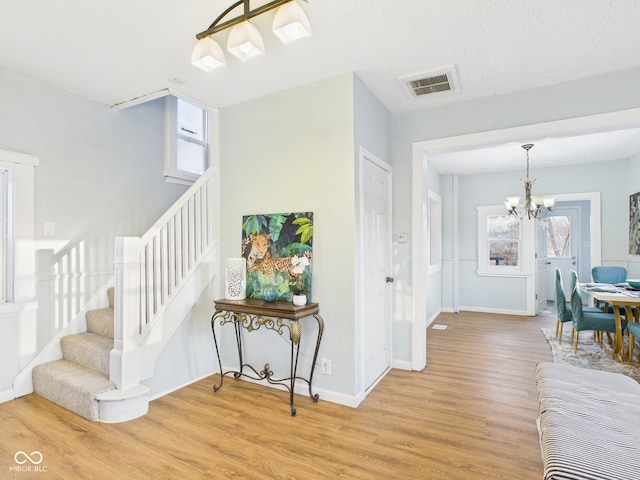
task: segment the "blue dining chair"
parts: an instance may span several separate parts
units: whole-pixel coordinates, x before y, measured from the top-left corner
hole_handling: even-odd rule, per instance
[[[616,284],[626,282],[627,278],[627,271],[625,267],[617,266],[594,266],[591,272],[593,281],[596,283],[611,284]],[[598,301],[595,306],[600,307],[604,312],[613,313],[613,308],[605,303],[604,305],[600,306]],[[625,315],[625,311],[623,307],[619,310],[621,315]]]
[[[570,284],[571,290],[571,306],[573,330],[575,333],[572,337],[572,343],[575,342],[574,347],[574,355],[577,351],[580,331],[590,330],[598,333],[600,346],[602,346],[602,332],[616,333],[615,317],[613,313],[597,312],[588,312],[583,307],[580,289],[576,272],[572,270],[570,274],[571,280]],[[627,321],[621,318],[621,326],[623,332],[626,327]]]
[[[635,341],[633,337],[640,338],[640,322],[627,322],[627,329],[629,338],[628,349],[629,362],[633,364],[633,357],[634,343]]]
[[[619,266],[596,266],[592,268],[592,278],[595,283],[614,284],[626,282],[627,278],[627,272],[626,268]]]
[[[573,318],[571,308],[567,306],[567,303],[560,269],[556,267],[554,270],[555,276],[555,304],[557,315],[556,329],[555,333],[559,344],[562,342],[563,330],[563,324],[567,322],[572,322]],[[596,307],[583,307],[583,312],[598,313],[603,311]],[[571,337],[573,338],[574,333],[572,329]]]
[[[558,343],[561,343],[562,338],[563,324],[572,321],[572,314],[571,310],[567,308],[566,298],[565,296],[560,269],[556,267],[555,270],[555,304],[557,315],[556,328],[555,332]],[[573,331],[572,336],[573,338]]]

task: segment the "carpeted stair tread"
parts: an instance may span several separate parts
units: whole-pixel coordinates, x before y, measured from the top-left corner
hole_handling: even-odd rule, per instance
[[[33,368],[33,377],[34,393],[43,397],[85,418],[95,421],[99,420],[99,406],[96,396],[101,393],[116,389],[115,384],[109,380],[107,376],[71,361],[62,359],[39,365]]]
[[[61,339],[61,346],[63,358],[76,363],[87,368],[95,370],[107,376],[110,374],[110,353],[113,348],[113,339],[108,337],[87,332],[66,336]]]
[[[114,338],[114,308],[105,308],[88,311],[86,312],[87,332],[93,333],[107,337]]]

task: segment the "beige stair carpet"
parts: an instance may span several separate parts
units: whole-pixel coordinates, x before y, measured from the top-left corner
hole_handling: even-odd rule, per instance
[[[95,421],[100,420],[99,403],[95,398],[101,393],[116,389],[115,384],[109,380],[110,366],[110,353],[113,348],[114,314],[113,307],[113,289],[109,289],[108,294],[109,307],[86,312],[87,332],[63,337],[61,341],[62,359],[36,366],[32,374],[35,393],[85,418]]]

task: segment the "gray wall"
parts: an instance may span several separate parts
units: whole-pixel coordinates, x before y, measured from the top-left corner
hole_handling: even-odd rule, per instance
[[[628,201],[628,196],[640,192],[640,153],[629,159],[629,160],[626,178],[627,186],[626,190],[627,198],[627,203]],[[640,256],[636,255],[628,255],[628,278],[632,278],[636,279],[640,278]],[[628,203],[627,204],[626,211],[628,216]],[[627,233],[627,239],[628,237],[628,231]]]
[[[526,311],[526,291],[524,278],[480,277],[476,275],[478,255],[477,224],[476,206],[485,205],[501,205],[506,197],[515,193],[521,193],[520,172],[500,172],[489,174],[460,176],[458,202],[460,220],[459,224],[460,282],[460,306],[468,308]],[[627,210],[628,197],[620,186],[620,173],[628,169],[628,159],[551,168],[539,168],[535,170],[537,192],[545,194],[591,192],[601,192],[602,218],[602,258],[604,263],[609,262],[624,261],[626,257],[627,239],[625,233],[628,227]],[[449,245],[452,239],[446,236],[444,242]],[[444,303],[446,309],[453,305]]]
[[[412,146],[415,142],[540,123],[632,108],[640,106],[640,68],[628,70],[527,91],[464,102],[442,107],[421,109],[394,116],[392,130],[392,154],[394,169],[394,231],[412,232],[412,204],[414,192],[408,187],[411,183]],[[412,295],[426,295],[428,292],[412,292],[412,261],[410,252],[398,251],[394,260],[394,265],[405,265],[410,266],[397,273],[398,282],[405,286],[401,294],[396,296],[396,302],[403,302],[398,308],[411,313]],[[394,330],[394,343],[403,360],[411,359],[411,340],[410,329],[400,328]],[[460,232],[461,239],[465,231],[475,239],[475,216],[461,211],[459,227],[466,230]],[[603,239],[603,258],[619,255],[622,240],[610,236],[606,243]],[[474,192],[482,195],[475,204],[493,204],[503,202],[503,195],[488,200],[486,193]],[[603,204],[603,210],[620,205],[621,199],[608,198]],[[461,276],[471,275],[471,269],[461,267]],[[443,285],[449,285],[448,272],[443,272]],[[608,218],[607,223],[619,223],[619,219]],[[549,191],[566,187],[550,185]],[[442,291],[443,298],[450,298],[450,292]],[[506,182],[513,182],[512,177],[504,177]],[[516,173],[515,185],[520,184]],[[588,190],[580,186],[579,191]],[[545,177],[541,171],[539,178]],[[477,301],[482,301],[479,295]],[[511,304],[511,299],[505,302]]]
[[[31,346],[29,352],[21,352],[22,365],[38,353],[49,340],[68,323],[73,314],[113,275],[113,245],[115,236],[137,236],[144,232],[186,188],[167,184],[161,174],[163,163],[164,114],[159,103],[154,102],[119,112],[27,77],[0,69],[0,149],[37,155],[40,162],[35,172],[35,228],[38,308],[36,326],[22,329],[20,343]],[[0,368],[19,353],[15,351],[0,351]],[[43,236],[44,222],[55,222],[55,236]],[[11,388],[11,383],[0,385],[0,392]],[[65,289],[74,295],[63,295]]]
[[[355,395],[356,375],[355,340],[355,279],[354,116],[353,77],[349,74],[283,92],[222,110],[220,116],[222,200],[221,227],[221,258],[238,257],[241,251],[241,228],[243,215],[252,214],[309,211],[314,212],[313,300],[320,302],[320,312],[326,323],[320,356],[332,360],[332,376],[317,375],[313,385],[349,396]],[[260,366],[269,361],[277,376],[287,365],[276,362],[288,349],[287,343],[270,332],[257,332],[247,336],[247,360]],[[301,368],[309,369],[311,354],[310,345],[305,345],[301,354]],[[223,363],[236,361],[233,352],[223,352]],[[313,321],[302,331],[307,338],[314,333]],[[225,345],[232,345],[232,340],[226,336]]]

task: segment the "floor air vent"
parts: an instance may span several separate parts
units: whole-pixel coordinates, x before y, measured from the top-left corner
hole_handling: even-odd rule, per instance
[[[433,94],[450,92],[458,90],[457,80],[454,67],[449,67],[436,71],[425,72],[408,76],[399,77],[398,79],[406,90],[410,97],[415,98]]]

